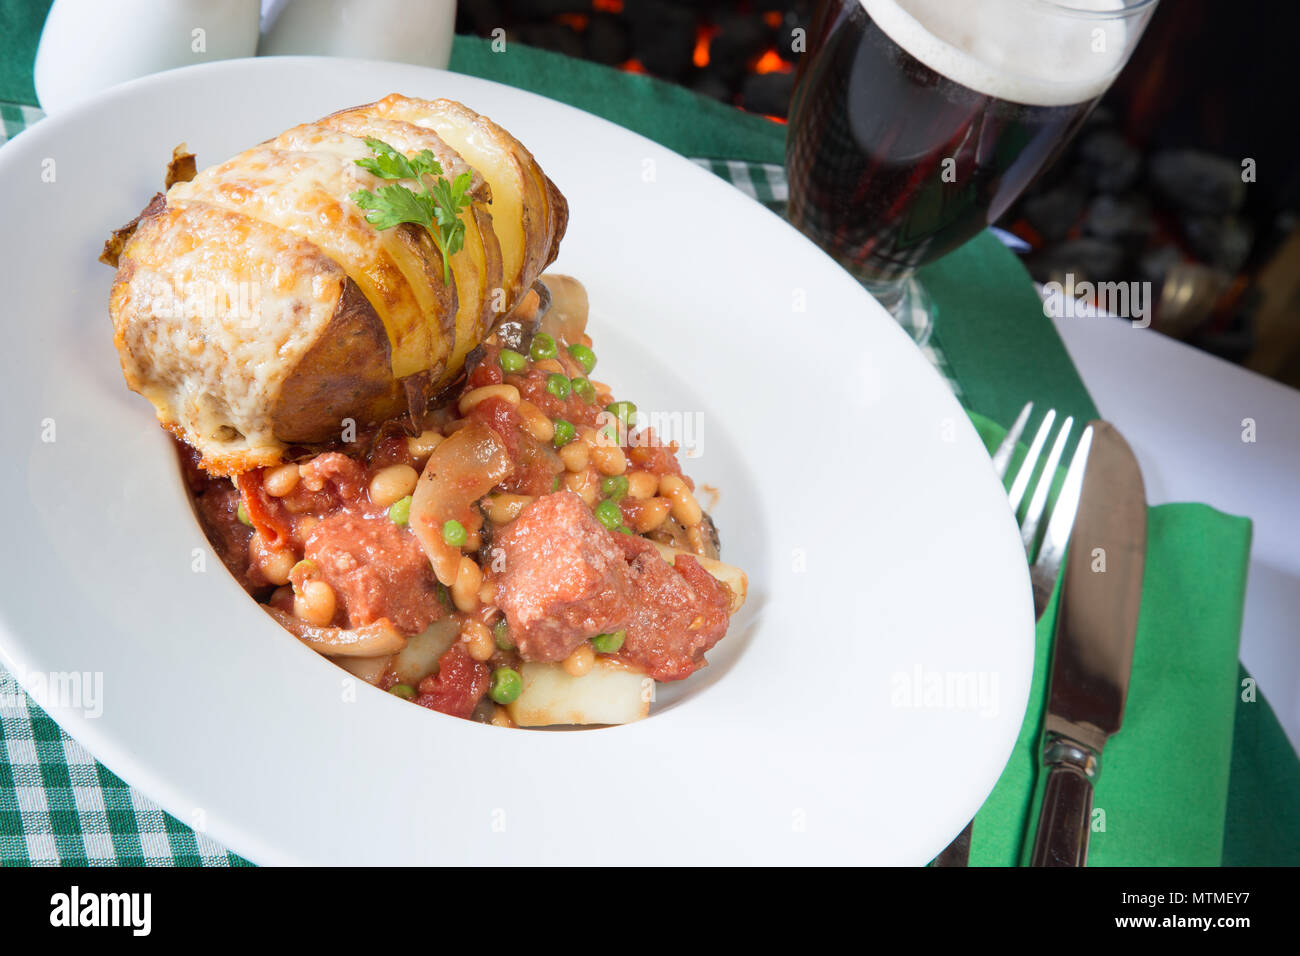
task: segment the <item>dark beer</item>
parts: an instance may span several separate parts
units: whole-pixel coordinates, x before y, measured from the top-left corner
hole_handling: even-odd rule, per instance
[[[1002,0],[842,0],[822,4],[811,27],[792,106],[787,154],[791,221],[869,285],[889,286],[967,241],[1002,214],[1077,131],[1127,57],[1125,25],[1117,21],[1064,19],[1054,8],[1027,15],[1025,3]]]

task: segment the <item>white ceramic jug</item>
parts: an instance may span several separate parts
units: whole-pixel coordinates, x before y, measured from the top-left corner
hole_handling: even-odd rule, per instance
[[[228,58],[254,56],[257,47],[261,9],[260,0],[54,0],[43,30],[34,67],[34,78],[38,99],[46,113],[55,113],[95,92],[128,80],[167,69]]]
[[[456,0],[268,0],[259,55],[309,54],[378,59],[442,68],[448,65],[454,32]]]

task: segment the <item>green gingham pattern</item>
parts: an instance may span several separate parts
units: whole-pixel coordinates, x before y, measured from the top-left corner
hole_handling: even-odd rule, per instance
[[[8,103],[0,103],[0,135],[0,145],[28,127],[44,116],[43,112],[35,107],[24,105]]]
[[[7,673],[0,669],[0,865],[151,865],[206,866],[248,865],[208,837],[179,822],[95,760],[88,751],[70,737],[22,691]]]
[[[177,820],[95,760],[88,751],[70,737],[0,667],[0,865],[158,865],[205,866],[247,865],[246,861]],[[782,166],[698,158],[696,162],[782,215],[789,192]],[[1,145],[41,118],[41,111],[28,105],[0,104]],[[956,391],[957,387],[942,354],[928,344],[922,350]]]

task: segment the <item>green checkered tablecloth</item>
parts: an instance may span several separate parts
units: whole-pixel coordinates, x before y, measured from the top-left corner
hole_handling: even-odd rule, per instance
[[[69,737],[0,667],[0,865],[244,865],[246,861],[177,820],[95,760],[86,749]],[[788,197],[784,171],[780,165],[712,159],[694,160],[780,214]],[[4,141],[18,134],[44,116],[37,108],[0,103]],[[943,355],[932,343],[922,350],[957,390]]]
[[[39,120],[45,115],[39,108],[20,104],[0,103],[0,145]]]

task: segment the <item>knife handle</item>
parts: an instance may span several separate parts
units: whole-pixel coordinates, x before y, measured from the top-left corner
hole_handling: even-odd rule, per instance
[[[1099,773],[1100,765],[1099,756],[1095,751],[1068,738],[1053,734],[1048,736],[1043,753],[1043,763],[1048,772],[1030,864],[1036,867],[1081,867],[1086,864],[1093,800],[1093,783]]]

